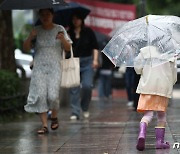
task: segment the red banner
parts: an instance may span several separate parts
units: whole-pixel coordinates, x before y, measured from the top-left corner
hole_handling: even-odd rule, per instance
[[[91,12],[87,17],[85,21],[85,24],[95,30],[105,34],[108,35],[112,35],[112,31],[116,30],[117,28],[122,26],[122,25],[128,21],[132,20],[136,18],[136,9],[135,5],[130,5],[114,3],[105,2],[88,0],[72,0],[79,3],[82,5],[83,5],[91,10]]]

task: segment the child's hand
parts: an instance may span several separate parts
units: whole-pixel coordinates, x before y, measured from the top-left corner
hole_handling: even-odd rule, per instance
[[[175,58],[179,59],[180,57],[180,50],[176,50],[176,52],[174,56]]]

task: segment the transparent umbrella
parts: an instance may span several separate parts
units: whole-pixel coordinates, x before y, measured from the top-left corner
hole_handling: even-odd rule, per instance
[[[120,66],[124,64],[128,67],[134,67],[134,61],[140,52],[142,48],[146,47],[146,56],[149,60],[149,64],[154,65],[158,65],[167,61],[178,54],[178,50],[180,47],[180,18],[175,16],[148,15],[138,19],[130,21],[131,22],[125,23],[123,27],[118,30],[109,42],[102,51],[112,62],[116,66]]]

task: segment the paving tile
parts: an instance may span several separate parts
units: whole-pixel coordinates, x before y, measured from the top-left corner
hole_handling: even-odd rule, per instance
[[[154,117],[147,130],[146,145],[146,149],[142,152],[136,150],[136,145],[139,128],[139,123],[142,115],[126,107],[127,100],[123,96],[123,99],[117,98],[107,101],[101,101],[97,99],[93,99],[90,106],[90,117],[88,120],[81,117],[80,121],[73,122],[69,120],[70,112],[70,107],[68,106],[61,108],[59,114],[59,118],[60,126],[58,130],[54,131],[50,130],[50,120],[49,123],[49,134],[45,135],[37,135],[36,131],[40,126],[39,117],[34,114],[27,118],[14,122],[0,124],[0,154],[180,154],[180,149],[173,149],[174,142],[180,143],[180,100],[176,98],[172,99],[170,102],[167,114],[167,123],[165,139],[169,141],[172,149],[167,150],[155,150],[155,135],[154,128],[156,125],[156,118]],[[179,89],[176,89],[176,93],[180,91]],[[121,90],[124,96],[125,91]]]

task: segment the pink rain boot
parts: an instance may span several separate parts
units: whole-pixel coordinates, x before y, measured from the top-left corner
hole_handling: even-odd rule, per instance
[[[147,124],[145,122],[141,122],[140,125],[140,129],[139,127],[140,131],[139,129],[139,134],[136,148],[138,149],[136,150],[143,151],[145,148],[145,144],[146,132]]]
[[[165,128],[155,128],[156,140],[156,149],[169,149],[170,147],[169,142],[164,142],[164,140]]]

